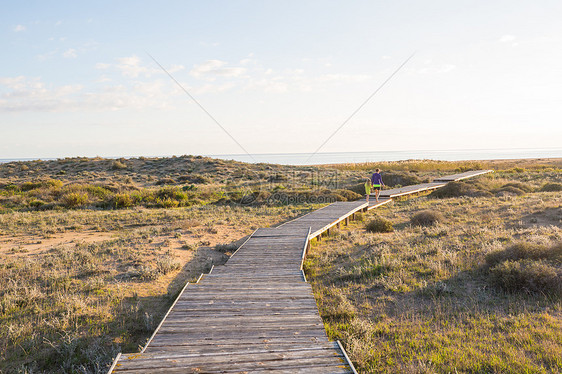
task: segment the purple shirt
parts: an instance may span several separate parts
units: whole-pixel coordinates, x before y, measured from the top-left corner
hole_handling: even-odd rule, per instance
[[[382,178],[380,174],[381,173],[373,173],[372,177],[371,178],[371,183],[374,185],[384,185],[383,180],[382,182]]]

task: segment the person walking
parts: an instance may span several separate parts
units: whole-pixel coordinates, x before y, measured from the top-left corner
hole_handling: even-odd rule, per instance
[[[370,180],[372,188],[375,190],[375,196],[377,203],[379,200],[379,196],[381,189],[384,185],[381,174],[380,173],[380,169],[377,168],[371,177],[371,180]]]
[[[366,178],[366,181],[364,185],[366,194],[366,201],[368,204],[371,191],[371,180],[370,178]]]

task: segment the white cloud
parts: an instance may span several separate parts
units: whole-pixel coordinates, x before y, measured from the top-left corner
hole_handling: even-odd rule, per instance
[[[102,70],[109,69],[111,66],[111,64],[105,63],[98,63],[95,65],[95,69]]]
[[[229,78],[236,77],[240,76],[246,72],[246,68],[236,67],[224,67],[228,63],[220,60],[208,60],[196,66],[190,71],[190,75],[196,78],[206,79],[211,81],[216,79],[216,76],[220,76]]]
[[[69,49],[63,53],[63,57],[66,58],[76,58],[77,56],[76,50],[72,48]]]
[[[185,69],[186,68],[182,65],[172,65],[171,67],[166,70],[170,73],[174,73]]]
[[[129,78],[141,79],[142,78],[149,78],[154,75],[159,74],[164,74],[161,69],[153,66],[143,64],[141,59],[138,56],[134,55],[132,56],[117,58],[117,63],[109,63],[99,62],[94,65],[95,69],[109,71],[117,71],[123,76]],[[174,64],[166,68],[166,71],[171,74],[186,69],[183,65]]]
[[[363,82],[372,79],[371,75],[362,74],[343,74],[325,74],[320,76],[317,80],[320,82]]]
[[[458,67],[454,64],[440,63],[434,63],[433,60],[430,59],[423,61],[426,66],[418,69],[411,69],[420,74],[437,74],[448,73],[456,69]]]
[[[135,78],[139,76],[139,74],[144,73],[144,74],[149,73],[149,68],[140,65],[141,61],[139,57],[132,55],[134,56],[119,58],[116,60],[120,63],[116,65],[117,69],[121,71],[124,76]]]
[[[132,108],[136,109],[155,108],[161,109],[169,107],[168,103],[170,94],[165,88],[161,81],[145,82],[137,82],[131,86],[119,85],[108,85],[97,91],[85,92],[83,85],[65,85],[57,87],[51,87],[42,82],[40,78],[20,76],[16,77],[6,77],[0,78],[0,105],[0,112],[63,112],[93,110],[97,111],[116,110],[124,108]]]
[[[213,84],[206,84],[200,87],[193,88],[192,90],[196,96],[197,95],[201,94],[220,93],[225,92],[234,88],[236,85],[232,82],[227,82],[219,85]]]
[[[26,30],[26,27],[23,25],[18,25],[16,26],[15,26],[13,30],[15,31],[13,32],[21,32]]]
[[[515,41],[516,37],[513,35],[502,35],[504,36],[500,37],[499,42],[504,43],[512,42]]]

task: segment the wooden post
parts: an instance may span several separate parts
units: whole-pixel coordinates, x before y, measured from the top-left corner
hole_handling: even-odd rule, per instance
[[[345,225],[347,226],[349,223],[349,217],[346,217],[344,220]]]

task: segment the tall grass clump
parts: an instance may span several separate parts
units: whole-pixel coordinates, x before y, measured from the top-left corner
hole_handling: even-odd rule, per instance
[[[510,292],[524,291],[529,292],[534,292],[562,296],[562,241],[550,247],[531,243],[521,242],[513,245],[503,250],[497,250],[489,253],[486,257],[486,262],[489,267],[490,277],[493,283]]]
[[[411,222],[412,226],[432,226],[439,222],[444,222],[444,216],[439,212],[429,210],[425,210],[418,213],[412,217]]]
[[[61,200],[62,200],[63,207],[64,206],[68,208],[74,208],[79,207],[85,205],[89,203],[89,198],[87,193],[73,192],[71,192],[64,195]]]
[[[392,222],[384,218],[380,217],[375,217],[375,218],[371,220],[366,224],[365,228],[368,232],[377,233],[384,233],[393,232],[394,230]]]
[[[430,195],[431,197],[440,198],[447,198],[467,196],[473,197],[480,196],[491,196],[491,193],[480,186],[461,181],[448,182],[445,186],[434,191]]]
[[[562,183],[547,183],[543,185],[540,190],[542,192],[557,192],[562,191]]]

